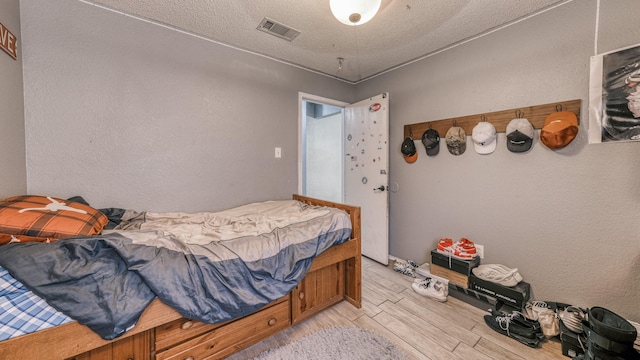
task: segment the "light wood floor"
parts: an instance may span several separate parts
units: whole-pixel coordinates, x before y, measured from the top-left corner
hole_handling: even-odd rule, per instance
[[[540,348],[530,348],[508,337],[494,331],[485,324],[483,317],[487,312],[470,305],[450,296],[447,302],[442,303],[420,296],[411,289],[413,278],[394,272],[391,265],[387,267],[363,257],[363,276],[362,283],[363,305],[360,310],[343,301],[317,315],[236,354],[228,358],[232,360],[251,359],[266,350],[280,346],[325,327],[340,325],[354,325],[381,334],[402,349],[413,359],[451,359],[466,360],[477,359],[481,360],[496,359],[570,359],[562,355],[560,341],[544,341]]]

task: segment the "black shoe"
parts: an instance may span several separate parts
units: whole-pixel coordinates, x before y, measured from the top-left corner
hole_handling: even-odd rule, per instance
[[[540,339],[534,330],[521,324],[513,320],[513,317],[509,315],[501,315],[498,314],[494,315],[485,315],[484,319],[487,325],[495,331],[514,339],[530,347],[538,347],[540,344]]]
[[[542,339],[545,337],[542,330],[540,323],[536,320],[531,320],[525,317],[521,312],[517,311],[513,311],[508,314],[504,314],[495,310],[491,309],[490,308],[491,316],[503,316],[505,315],[510,317],[512,322],[514,322],[520,325],[525,328],[528,328],[532,330],[537,338]]]

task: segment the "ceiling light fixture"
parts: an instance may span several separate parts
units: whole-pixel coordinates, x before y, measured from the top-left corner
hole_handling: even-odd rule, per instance
[[[373,18],[379,10],[381,4],[381,0],[330,0],[330,8],[334,16],[342,23],[353,26],[364,24]]]

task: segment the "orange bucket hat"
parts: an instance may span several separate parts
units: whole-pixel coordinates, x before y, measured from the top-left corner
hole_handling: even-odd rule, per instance
[[[541,130],[540,137],[541,142],[550,149],[559,149],[564,147],[571,143],[577,135],[578,131],[578,120],[575,114],[569,111],[559,111],[551,114],[546,117],[544,124]]]

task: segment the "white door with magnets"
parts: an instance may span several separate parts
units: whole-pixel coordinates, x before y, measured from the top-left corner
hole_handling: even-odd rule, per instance
[[[389,114],[389,97],[387,92],[345,107],[344,152],[345,150],[344,171],[345,203],[361,207],[362,254],[367,257],[386,265],[389,257],[388,224],[388,204]]]

